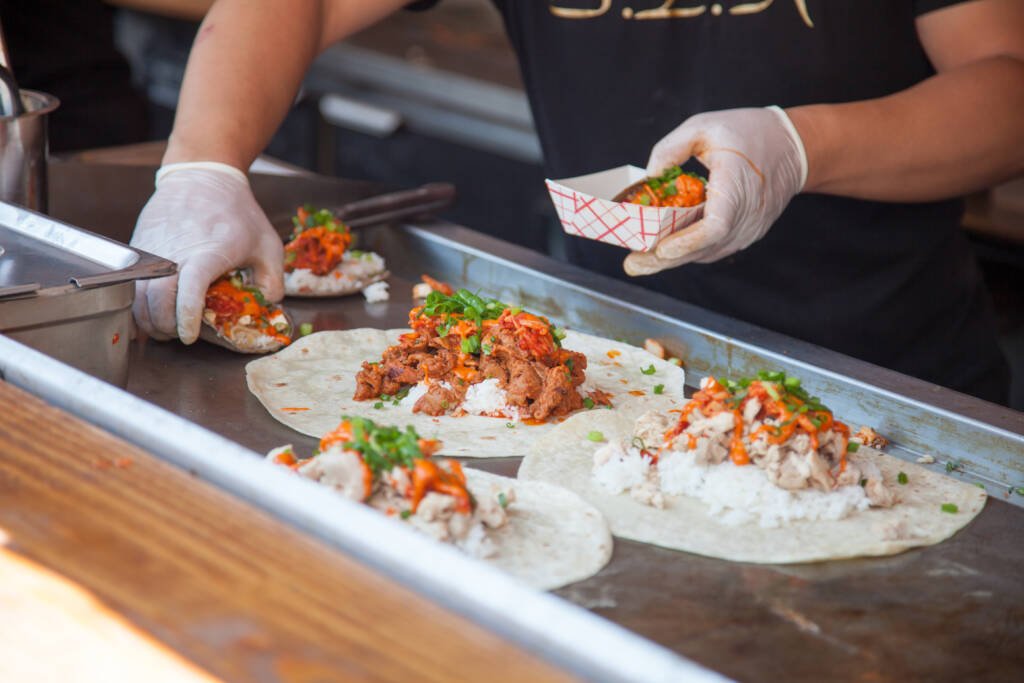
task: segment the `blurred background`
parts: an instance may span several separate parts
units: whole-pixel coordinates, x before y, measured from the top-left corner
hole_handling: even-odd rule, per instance
[[[501,19],[488,0],[445,0],[428,12],[405,11],[327,50],[310,69],[292,111],[265,152],[271,157],[323,174],[376,181],[394,187],[448,180],[459,188],[459,201],[443,217],[491,235],[516,235],[518,243],[559,258],[563,235],[544,186],[540,151],[514,55],[504,35]],[[51,122],[51,152],[56,154],[163,139],[169,135],[189,49],[210,0],[40,0],[29,3],[0,0],[0,14],[21,86],[51,92],[63,101]],[[1015,373],[1011,405],[1024,410],[1024,178],[970,197],[963,225],[975,246],[997,307],[1002,341]]]

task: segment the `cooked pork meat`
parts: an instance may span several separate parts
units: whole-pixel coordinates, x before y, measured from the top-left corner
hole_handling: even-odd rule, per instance
[[[413,411],[435,416],[444,414],[461,402],[462,398],[457,390],[446,383],[431,383],[424,394],[414,404]]]
[[[451,296],[435,292],[429,295],[426,304],[409,313],[412,332],[402,335],[397,344],[386,349],[379,362],[365,362],[356,378],[355,400],[376,400],[383,395],[392,396],[414,385],[425,381],[428,391],[413,405],[413,410],[434,416],[457,411],[469,386],[491,379],[497,380],[499,389],[505,393],[506,404],[521,418],[540,420],[563,415],[583,407],[584,401],[578,390],[585,380],[587,360],[583,354],[561,348],[560,334],[547,320],[491,300],[483,300],[463,289]],[[609,394],[592,391],[589,397],[595,405],[609,405]]]

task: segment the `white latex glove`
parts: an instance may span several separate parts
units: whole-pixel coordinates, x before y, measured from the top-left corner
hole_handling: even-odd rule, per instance
[[[724,110],[694,115],[654,145],[647,167],[648,176],[659,176],[666,168],[685,162],[693,155],[708,168],[707,198],[702,219],[660,241],[653,252],[634,252],[627,257],[623,267],[629,275],[645,275],[691,262],[706,263],[713,262],[746,248],[764,236],[792,198],[803,189],[807,174],[807,158],[801,138],[786,113],[777,107]]]
[[[206,292],[211,283],[230,269],[252,267],[255,282],[268,300],[279,301],[283,296],[283,244],[254,198],[245,174],[233,167],[215,162],[190,162],[165,166],[157,174],[156,190],[140,214],[131,242],[132,246],[176,262],[179,272],[171,277],[137,282],[133,313],[140,328],[155,339],[167,339],[177,336],[186,344],[194,343],[199,333]]]

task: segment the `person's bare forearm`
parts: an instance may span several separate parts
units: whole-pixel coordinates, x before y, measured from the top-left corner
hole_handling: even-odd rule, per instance
[[[960,195],[989,186],[1024,172],[1024,61],[1010,56],[994,56],[941,73],[909,89],[884,98],[844,104],[800,106],[786,110],[805,143],[808,159],[808,176],[804,191],[883,201],[931,201]]]
[[[164,159],[165,164],[194,160],[217,161],[245,170],[265,146],[291,106],[306,71],[317,54],[331,44],[401,6],[402,0],[295,1],[291,0],[218,0],[210,10],[200,28],[191,51],[172,132]]]

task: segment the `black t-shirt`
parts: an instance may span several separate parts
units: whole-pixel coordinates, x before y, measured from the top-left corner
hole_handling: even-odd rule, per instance
[[[915,32],[915,17],[959,0],[788,0],[707,2],[693,0],[495,0],[517,52],[550,177],[569,177],[629,163],[645,166],[651,146],[686,118],[700,112],[752,106],[836,103],[875,98],[905,89],[935,74]],[[634,280],[645,287],[896,370],[996,401],[1006,401],[1009,372],[997,345],[991,304],[969,244],[959,227],[963,204],[957,200],[917,204],[885,203],[811,194],[797,196],[765,237],[747,249],[712,265],[693,264]],[[623,279],[624,249],[574,237],[567,248],[574,263]],[[849,145],[870,145],[873,141],[850,139]]]

